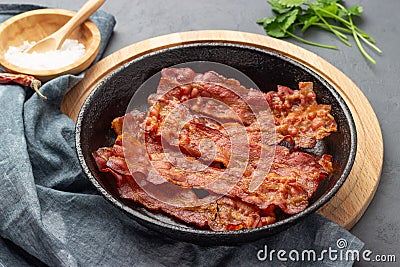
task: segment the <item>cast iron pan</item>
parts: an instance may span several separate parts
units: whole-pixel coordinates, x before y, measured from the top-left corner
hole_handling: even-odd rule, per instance
[[[188,45],[174,47],[147,54],[124,65],[105,78],[92,92],[86,100],[79,114],[76,127],[76,144],[78,156],[83,169],[90,180],[104,197],[117,207],[126,212],[141,224],[176,239],[210,245],[242,243],[266,237],[286,229],[324,205],[339,189],[349,174],[356,154],[356,130],[350,111],[343,100],[330,84],[314,72],[297,62],[275,52],[231,43],[197,43]],[[91,153],[101,147],[113,145],[116,137],[110,126],[113,119],[124,114],[131,98],[135,92],[145,81],[163,68],[190,61],[211,61],[225,64],[237,69],[245,74],[253,80],[262,91],[276,90],[276,85],[283,85],[293,88],[298,88],[298,83],[302,81],[313,81],[318,102],[332,105],[332,113],[338,125],[338,131],[322,141],[315,153],[327,153],[333,155],[334,172],[328,181],[323,182],[310,201],[310,206],[302,212],[292,216],[282,217],[280,221],[260,228],[221,232],[197,229],[177,221],[162,213],[150,211],[138,204],[119,198],[113,178],[110,174],[99,172]],[[147,99],[147,94],[142,96]]]

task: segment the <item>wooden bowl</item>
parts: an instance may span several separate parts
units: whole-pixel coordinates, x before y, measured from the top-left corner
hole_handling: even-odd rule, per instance
[[[81,72],[89,66],[95,58],[99,50],[101,37],[100,32],[96,25],[91,21],[87,21],[75,29],[66,39],[76,39],[85,46],[86,51],[84,55],[74,63],[61,68],[50,70],[36,70],[19,67],[7,61],[4,56],[10,46],[21,46],[26,41],[38,41],[58,30],[75,14],[75,12],[61,9],[38,9],[40,10],[29,11],[15,16],[0,24],[0,63],[7,71],[15,73],[22,73],[32,75],[44,82],[64,74],[76,74]]]

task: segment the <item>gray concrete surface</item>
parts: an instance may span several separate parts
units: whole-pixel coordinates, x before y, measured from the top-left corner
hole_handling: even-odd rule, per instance
[[[365,60],[356,48],[354,42],[352,48],[347,47],[331,35],[324,32],[316,32],[306,35],[310,39],[317,42],[333,44],[339,47],[338,51],[329,50],[310,46],[297,42],[292,39],[286,39],[319,55],[342,71],[356,83],[370,101],[379,119],[383,134],[385,146],[384,165],[380,184],[375,197],[365,214],[351,232],[365,242],[365,248],[370,250],[377,254],[396,254],[397,263],[392,266],[399,266],[400,256],[400,148],[399,136],[400,90],[399,86],[400,78],[400,30],[399,19],[400,1],[394,0],[373,1],[369,0],[348,0],[345,4],[350,5],[358,2],[365,7],[363,18],[359,23],[362,29],[374,36],[379,47],[385,52],[381,55],[370,53],[377,59],[377,65],[371,64]],[[147,38],[174,32],[207,29],[221,29],[236,30],[264,34],[263,29],[255,23],[258,18],[271,15],[270,7],[262,0],[153,0],[149,1],[133,0],[108,0],[101,9],[114,15],[117,20],[117,24],[114,35],[106,53],[108,55],[124,47]],[[68,9],[77,9],[83,4],[85,0],[72,0],[66,1],[56,0],[16,1]],[[363,262],[355,266],[381,266],[381,263]],[[0,3],[8,3],[13,1],[0,0]]]

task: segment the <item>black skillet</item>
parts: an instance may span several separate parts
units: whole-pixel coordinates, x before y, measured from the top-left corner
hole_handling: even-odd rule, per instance
[[[212,245],[242,243],[266,237],[284,230],[322,207],[340,188],[349,174],[353,164],[356,152],[356,129],[350,112],[344,101],[328,82],[311,70],[299,63],[275,52],[231,43],[196,43],[188,45],[174,47],[143,55],[124,65],[105,78],[92,92],[86,100],[79,114],[76,126],[76,144],[79,160],[86,175],[103,196],[114,205],[124,211],[139,223],[173,238],[196,243]],[[291,216],[283,216],[279,222],[259,228],[234,231],[220,232],[198,229],[175,220],[162,213],[150,211],[138,204],[119,198],[113,178],[110,174],[99,172],[92,157],[91,153],[100,147],[111,146],[114,142],[116,136],[110,126],[111,121],[115,118],[124,114],[132,96],[139,87],[149,78],[164,68],[191,61],[210,61],[226,64],[244,73],[263,91],[276,90],[276,85],[284,85],[296,89],[300,81],[313,81],[318,102],[332,105],[332,113],[338,125],[338,131],[322,141],[315,153],[327,153],[333,155],[334,172],[330,178],[321,185],[310,201],[310,206],[301,213]],[[144,99],[152,92],[142,95]]]

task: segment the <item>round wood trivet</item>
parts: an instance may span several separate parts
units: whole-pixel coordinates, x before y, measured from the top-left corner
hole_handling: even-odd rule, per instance
[[[170,47],[197,42],[230,42],[263,48],[275,51],[302,63],[320,75],[334,86],[344,99],[351,110],[357,128],[357,152],[354,164],[350,174],[343,186],[333,198],[317,212],[349,230],[354,226],[366,210],[374,195],[379,182],[383,161],[383,143],[381,131],[377,118],[369,102],[357,86],[344,74],[329,63],[313,53],[287,42],[260,35],[248,33],[231,31],[195,31],[170,34],[145,40],[122,49],[103,59],[88,70],[84,79],[71,90],[63,99],[61,110],[75,121],[84,101],[93,88],[105,77],[121,65],[147,53]]]

